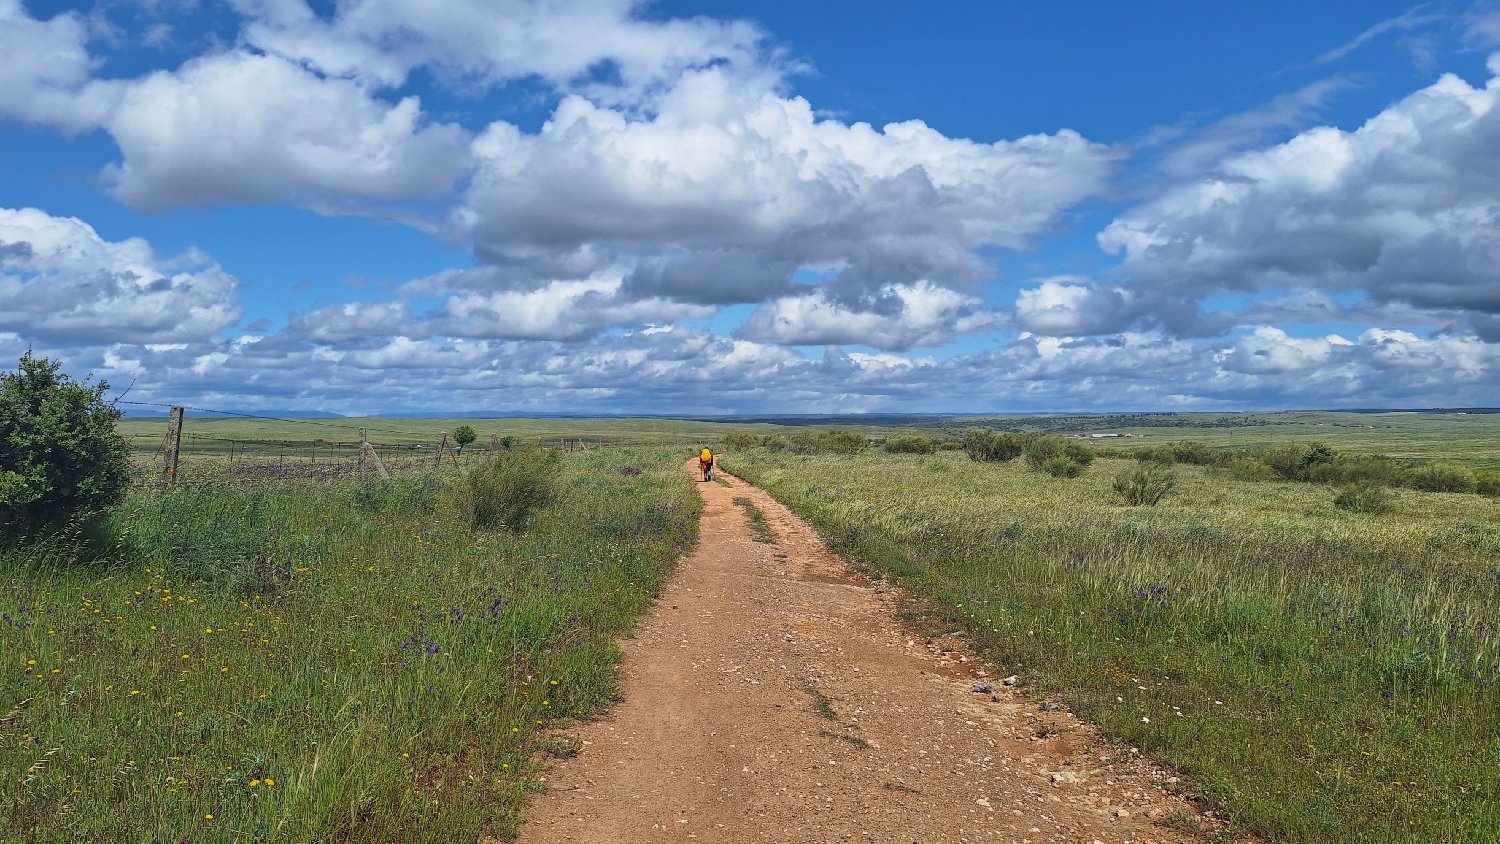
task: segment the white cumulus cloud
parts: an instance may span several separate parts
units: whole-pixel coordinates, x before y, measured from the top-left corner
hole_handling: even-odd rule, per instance
[[[1460,322],[1492,339],[1500,339],[1500,227],[1500,110],[1494,109],[1500,81],[1494,78],[1479,89],[1451,75],[1401,100],[1351,132],[1326,126],[1306,131],[1283,144],[1227,157],[1208,173],[1122,214],[1098,236],[1104,249],[1121,254],[1134,285],[1162,296],[1197,299],[1225,292],[1314,289],[1361,292],[1373,305],[1398,305],[1457,314]],[[1490,59],[1491,72],[1500,72],[1499,56]]]
[[[204,254],[190,251],[174,259],[160,259],[145,240],[133,238],[118,242],[106,241],[82,220],[52,216],[34,208],[0,209],[0,331],[12,331],[48,342],[92,345],[113,343],[156,344],[202,339],[238,322],[241,312],[236,303],[237,281]]]

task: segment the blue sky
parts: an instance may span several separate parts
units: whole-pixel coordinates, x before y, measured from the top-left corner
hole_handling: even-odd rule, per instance
[[[471,411],[710,413],[881,411],[969,412],[1493,405],[1500,376],[1500,214],[1499,7],[1481,3],[861,3],[377,0],[147,0],[86,3],[0,1],[0,357],[37,349],[154,402],[353,413]]]

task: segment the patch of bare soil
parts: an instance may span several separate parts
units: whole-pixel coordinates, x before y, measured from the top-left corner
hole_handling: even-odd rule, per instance
[[[1040,705],[1003,682],[1006,673],[977,659],[957,636],[925,639],[905,631],[897,618],[897,593],[849,572],[807,525],[761,490],[726,475],[732,487],[700,483],[706,502],[698,551],[686,559],[634,639],[624,642],[623,701],[601,720],[569,728],[562,738],[579,753],[551,761],[544,792],[530,801],[520,842],[593,842],[611,844],[651,841],[758,842],[1179,842],[1217,825],[1171,792],[1170,775],[1126,749],[1107,747],[1088,726],[1054,704]],[[776,545],[754,541],[734,497],[745,496],[763,511],[777,537]]]

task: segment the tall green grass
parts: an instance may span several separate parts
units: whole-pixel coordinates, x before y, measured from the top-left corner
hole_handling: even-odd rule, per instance
[[[632,624],[695,535],[700,501],[669,450],[617,449],[565,456],[557,462],[557,503],[534,514],[525,533],[468,529],[455,502],[456,472],[399,477],[386,483],[283,481],[256,485],[203,478],[168,491],[141,490],[116,517],[120,541],[105,560],[82,568],[37,548],[0,559],[0,655],[0,841],[453,842],[514,833],[521,799],[536,786],[531,768],[539,730],[555,719],[591,714],[614,699],[615,637]]]
[[[726,459],[726,469],[761,485],[814,524],[839,551],[874,571],[894,576],[944,623],[963,627],[983,650],[1044,694],[1057,693],[1113,735],[1176,764],[1241,826],[1277,841],[1493,841],[1500,836],[1500,571],[1500,505],[1480,496],[1398,491],[1393,514],[1370,515],[1334,507],[1335,490],[1307,483],[1243,482],[1198,467],[1178,466],[1176,488],[1155,508],[1128,507],[1111,488],[1112,476],[1134,464],[1101,459],[1079,479],[1052,478],[1017,463],[979,463],[951,451],[925,457],[882,455],[835,458],[755,452]]]

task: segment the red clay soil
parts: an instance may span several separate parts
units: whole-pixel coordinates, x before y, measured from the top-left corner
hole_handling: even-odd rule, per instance
[[[697,552],[685,560],[634,638],[624,642],[623,701],[599,721],[576,725],[561,737],[580,749],[575,757],[550,762],[545,792],[531,799],[519,841],[612,844],[677,840],[712,842],[1141,842],[1196,841],[1191,831],[1217,825],[1170,791],[1171,775],[1124,748],[1110,748],[1065,709],[1040,705],[1002,682],[1006,673],[977,659],[957,636],[926,639],[902,629],[894,591],[849,572],[807,525],[762,491],[726,474],[731,487],[700,482],[706,505]],[[746,497],[765,514],[776,535],[776,545],[756,541],[735,498]],[[972,690],[982,681],[994,684],[990,694]]]

